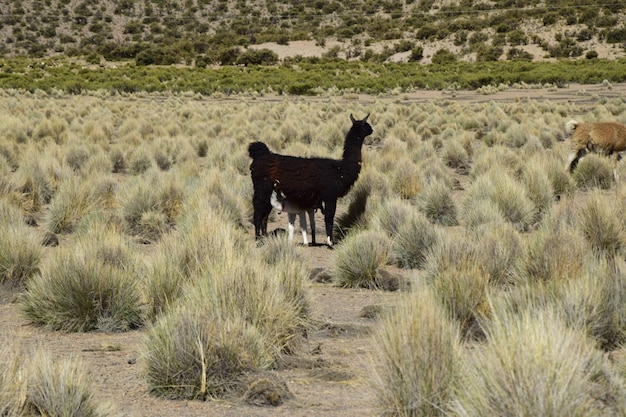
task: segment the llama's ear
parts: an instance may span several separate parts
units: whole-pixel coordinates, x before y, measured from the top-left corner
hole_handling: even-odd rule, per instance
[[[356,121],[353,115],[351,114],[350,113],[350,118],[352,123],[354,124]]]
[[[364,119],[363,118],[362,122],[366,122],[368,118],[370,115],[370,113],[368,113]]]

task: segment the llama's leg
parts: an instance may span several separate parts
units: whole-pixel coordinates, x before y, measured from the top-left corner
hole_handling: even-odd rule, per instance
[[[296,214],[292,212],[288,213],[288,238],[290,242],[293,241],[294,235]]]
[[[325,220],[325,226],[327,238],[327,244],[332,247],[333,243],[333,225],[336,208],[337,200],[327,200],[325,206],[325,210],[324,214]]]
[[[260,239],[264,236],[267,236],[267,224],[269,215],[271,211],[271,206],[268,202],[264,204],[257,204],[254,208],[253,221],[255,228],[255,235],[256,239]]]
[[[575,151],[571,153],[568,157],[567,169],[571,174],[576,167],[580,159],[581,158],[586,154],[586,150],[584,149],[580,149],[577,151]]]
[[[314,245],[316,244],[315,225],[315,220],[314,216],[315,214],[315,210],[309,210],[308,213],[309,221],[311,229],[311,244]]]
[[[308,245],[307,232],[307,227],[306,214],[304,211],[299,213],[298,214],[304,246],[305,245]]]

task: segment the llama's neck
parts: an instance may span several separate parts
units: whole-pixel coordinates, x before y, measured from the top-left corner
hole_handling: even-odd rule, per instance
[[[348,162],[361,163],[362,161],[362,156],[361,151],[364,138],[357,137],[348,135],[345,142],[344,147],[343,156],[343,160]]]

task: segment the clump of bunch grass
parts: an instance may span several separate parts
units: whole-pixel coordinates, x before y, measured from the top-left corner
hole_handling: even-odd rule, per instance
[[[52,330],[62,330],[74,332],[99,331],[125,331],[142,326],[144,318],[138,278],[129,251],[120,233],[109,232],[91,233],[81,237],[73,247],[58,247],[47,263],[42,266],[41,273],[28,280],[25,293],[21,299],[21,309],[25,316],[33,323]]]
[[[502,221],[485,224],[476,229],[477,242],[476,243],[476,257],[481,268],[488,277],[490,285],[501,287],[509,284],[513,282],[517,265],[523,253],[523,241],[519,234],[509,222]]]
[[[447,166],[454,169],[457,173],[466,174],[469,172],[471,163],[469,154],[465,148],[459,140],[450,139],[446,142],[440,151],[442,160],[445,164]]]
[[[594,251],[600,254],[605,254],[606,256],[613,257],[622,252],[625,245],[625,237],[624,224],[621,218],[621,212],[620,208],[615,206],[614,199],[615,198],[604,196],[597,191],[592,192],[580,208],[578,217],[580,230]]]
[[[48,212],[46,218],[46,226],[49,231],[53,233],[68,233],[72,232],[81,219],[101,203],[99,196],[95,194],[94,183],[89,181],[83,181],[76,177],[72,177],[62,183],[54,198],[50,203]]]
[[[479,244],[471,236],[461,236],[457,233],[450,233],[441,237],[437,244],[432,247],[427,256],[425,271],[425,278],[431,286],[436,297],[446,309],[450,316],[458,320],[462,333],[467,337],[478,336],[480,331],[478,324],[482,316],[488,315],[488,294],[489,276],[478,262],[477,248]]]
[[[160,174],[156,174],[147,180],[135,181],[125,184],[120,193],[120,208],[128,233],[142,237],[152,241],[157,240],[165,232],[173,227],[180,211],[184,196],[182,185],[173,178],[162,178]]]
[[[343,287],[360,288],[369,288],[373,289],[379,287],[378,278],[378,270],[386,264],[388,259],[390,243],[385,235],[378,231],[366,230],[356,234],[348,236],[337,249],[333,265],[334,275],[334,282],[338,285]]]
[[[505,222],[507,221],[498,205],[490,200],[477,200],[473,201],[464,201],[462,209],[459,216],[460,218],[460,222],[469,229],[479,229],[482,225],[486,225],[493,223]]]
[[[422,176],[417,167],[408,157],[402,157],[398,160],[393,161],[393,164],[389,173],[391,180],[391,186],[394,192],[401,197],[407,199],[413,198],[419,193],[422,188],[423,184]]]
[[[392,241],[393,257],[396,263],[399,267],[408,269],[413,268],[423,268],[426,260],[426,256],[428,252],[437,242],[439,238],[436,226],[431,223],[421,212],[415,211],[407,220],[400,229]]]
[[[573,277],[558,288],[558,306],[562,309],[564,320],[570,327],[582,329],[587,335],[593,339],[602,350],[607,351],[615,350],[626,343],[626,282],[625,278],[626,270],[623,260],[609,260],[601,258],[595,258],[588,263],[580,276]]]
[[[539,221],[543,215],[555,201],[552,184],[542,165],[535,161],[533,161],[528,163],[523,173],[521,180],[525,187],[528,196],[534,205],[535,206],[534,215],[536,221]]]
[[[178,227],[179,233],[167,234],[157,242],[156,250],[148,259],[144,287],[148,308],[148,317],[151,319],[167,311],[176,304],[187,285],[202,279],[205,266],[217,262],[236,263],[252,242],[228,220],[228,214],[217,208],[201,193],[193,193],[183,202]],[[165,252],[169,256],[161,256]]]
[[[25,352],[17,342],[3,344],[0,348],[0,367],[4,370],[0,375],[0,415],[16,417],[38,415],[57,416],[102,417],[115,415],[113,408],[109,405],[98,401],[95,397],[96,388],[80,360],[69,358],[59,360],[41,348],[33,352]]]
[[[296,281],[300,282],[300,290],[306,290],[302,283],[307,276],[289,273],[276,280],[277,270],[257,261],[253,260],[234,265],[222,262],[206,267],[202,272],[202,279],[187,285],[181,302],[160,318],[148,332],[144,357],[148,381],[151,391],[168,398],[202,398],[228,395],[237,385],[245,372],[273,367],[282,354],[292,352],[298,342],[298,336],[308,324],[304,315],[302,292],[294,290]]]
[[[31,362],[28,366],[27,407],[35,410],[42,415],[57,416],[82,416],[86,417],[109,416],[114,415],[112,407],[107,404],[99,402],[96,398],[96,387],[85,370],[82,362],[74,357],[59,361],[40,349],[33,357]]]
[[[474,205],[479,203],[484,200],[488,200],[492,202],[499,208],[501,213],[507,221],[511,222],[517,230],[524,231],[528,230],[534,219],[534,214],[535,208],[524,187],[507,174],[500,171],[493,170],[488,173],[477,178],[471,185],[466,194],[463,201],[463,211],[471,210]]]
[[[415,207],[405,200],[396,197],[385,200],[377,209],[374,216],[373,225],[386,233],[389,237],[394,238],[397,236],[404,227],[406,222],[412,217],[415,212]]]
[[[613,183],[614,183],[612,162],[607,158],[603,156],[590,153],[580,160],[572,174],[574,181],[579,188],[584,189],[596,188],[603,189],[610,189]]]
[[[553,194],[556,196],[566,195],[572,193],[576,187],[574,180],[570,174],[565,170],[563,168],[563,162],[550,152],[544,160],[542,167],[543,172],[547,175],[552,186]]]
[[[261,368],[266,369],[273,365],[273,358],[261,333],[253,326],[241,318],[216,317],[206,312],[204,308],[191,304],[181,305],[177,309],[159,318],[146,334],[143,356],[144,370],[150,392],[157,396],[172,399],[204,399],[223,396],[235,388],[245,373]]]
[[[0,200],[0,236],[3,236],[0,240],[0,284],[7,283],[12,286],[21,286],[39,270],[42,253],[41,245],[33,230],[27,226],[19,209],[14,207],[3,200]]]
[[[417,204],[419,208],[426,216],[433,223],[445,226],[453,226],[458,224],[456,206],[453,199],[451,191],[443,181],[435,180],[428,183],[417,197]]]
[[[33,212],[38,212],[46,204],[50,203],[57,190],[59,178],[55,178],[49,174],[48,170],[54,168],[43,166],[44,162],[39,161],[40,156],[38,155],[37,159],[32,160],[28,159],[20,166],[16,172],[16,181],[17,189],[22,195],[23,206],[27,210]],[[45,163],[54,164],[51,160],[46,160]]]
[[[574,212],[574,206],[571,201],[565,201],[559,206],[554,207],[549,211],[536,232],[526,240],[524,251],[517,265],[516,277],[523,282],[562,280],[577,276],[581,273],[582,269],[592,253],[588,244],[580,232],[575,226],[578,218]]]
[[[385,415],[404,416],[441,416],[449,407],[449,402],[454,398],[454,387],[458,382],[459,372],[460,339],[458,326],[449,319],[447,314],[429,289],[421,286],[401,302],[399,306],[383,316],[380,329],[375,336],[376,348],[375,352],[376,362],[381,364],[375,370],[374,385],[379,404]]]
[[[487,341],[482,348],[469,351],[464,362],[467,363],[454,406],[455,415],[465,416],[488,415],[510,416],[517,415],[568,416],[577,415],[582,416],[595,415],[607,406],[613,406],[622,402],[623,390],[609,373],[600,353],[596,351],[592,342],[577,329],[568,329],[558,315],[549,309],[530,309],[521,313],[498,312],[486,328]]]

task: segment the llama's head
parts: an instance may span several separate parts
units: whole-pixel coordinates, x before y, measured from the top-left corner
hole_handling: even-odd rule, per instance
[[[353,133],[353,136],[363,139],[373,133],[373,130],[371,126],[367,121],[369,114],[362,120],[356,120],[352,114],[350,114],[350,118],[352,122],[353,126],[352,125],[351,133]]]

